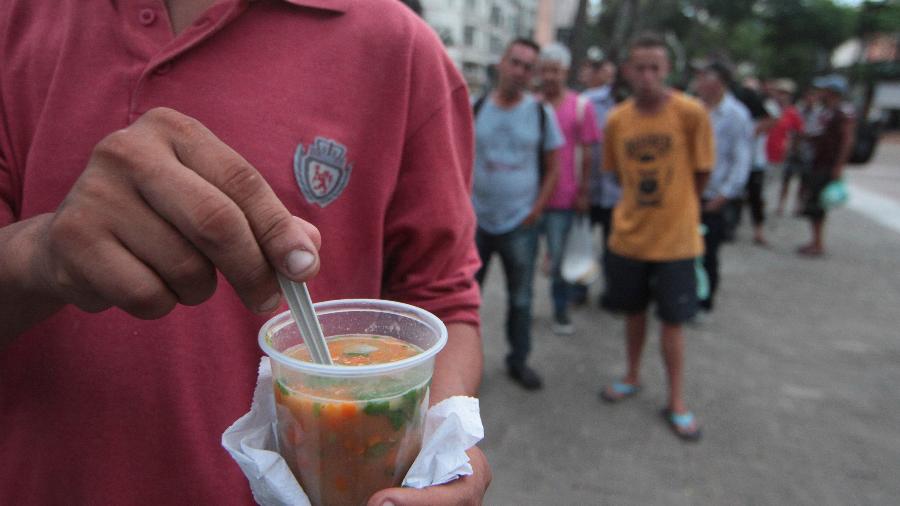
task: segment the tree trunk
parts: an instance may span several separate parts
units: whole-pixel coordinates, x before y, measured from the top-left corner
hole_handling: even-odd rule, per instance
[[[626,45],[629,39],[632,35],[635,17],[639,7],[639,0],[622,0],[619,4],[609,50],[608,54],[617,61],[624,59],[626,50]]]
[[[587,14],[587,8],[588,0],[580,0],[577,7],[569,44],[569,48],[572,55],[572,63],[569,70],[568,81],[570,86],[574,86],[577,81],[578,71],[585,57],[588,45]]]

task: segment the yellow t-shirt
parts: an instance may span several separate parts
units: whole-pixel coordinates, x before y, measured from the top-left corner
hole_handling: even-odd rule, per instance
[[[699,231],[699,203],[694,180],[695,172],[709,172],[714,165],[713,134],[708,113],[700,102],[674,90],[660,112],[650,115],[638,112],[632,98],[615,108],[608,117],[604,142],[604,169],[616,171],[623,193],[613,212],[613,225],[608,247],[616,254],[630,258],[647,261],[669,261],[693,258],[703,254],[703,243]]]

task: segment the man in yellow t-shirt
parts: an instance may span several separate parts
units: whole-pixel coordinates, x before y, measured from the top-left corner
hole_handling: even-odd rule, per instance
[[[682,395],[684,339],[681,326],[698,311],[694,259],[703,254],[703,243],[699,232],[700,216],[700,194],[714,164],[713,135],[708,114],[700,102],[664,85],[670,66],[666,45],[658,36],[644,33],[630,44],[624,72],[635,94],[610,113],[606,127],[603,168],[615,172],[622,188],[622,197],[613,212],[613,232],[609,239],[609,255],[607,259],[607,290],[603,300],[604,307],[626,314],[627,370],[624,378],[604,388],[600,396],[609,403],[629,398],[640,390],[639,372],[641,355],[646,338],[647,309],[651,299],[655,301],[661,325],[661,345],[669,382],[669,403],[662,414],[674,432],[683,439],[694,441],[700,437],[700,427],[693,414],[687,409]]]

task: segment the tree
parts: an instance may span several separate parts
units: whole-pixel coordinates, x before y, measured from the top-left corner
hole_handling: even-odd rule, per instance
[[[727,58],[733,63],[750,62],[763,77],[790,77],[805,83],[815,74],[828,70],[828,55],[839,44],[856,33],[861,22],[870,26],[896,30],[899,10],[895,8],[900,2],[893,0],[862,8],[870,15],[860,17],[860,9],[838,4],[832,0],[605,0],[597,23],[589,28],[590,44],[598,45],[608,54],[621,59],[621,53],[629,38],[640,30],[653,30],[677,41],[682,48],[688,61],[708,57]]]

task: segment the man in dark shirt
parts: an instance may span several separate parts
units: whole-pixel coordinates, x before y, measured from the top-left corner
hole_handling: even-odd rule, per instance
[[[820,256],[825,253],[823,235],[826,209],[821,202],[821,193],[830,182],[840,179],[845,164],[849,156],[855,129],[855,116],[851,106],[842,100],[848,89],[847,80],[842,76],[833,74],[814,79],[813,86],[821,90],[824,110],[821,116],[822,132],[811,140],[814,149],[811,169],[804,179],[804,186],[806,190],[806,198],[804,213],[811,221],[811,241],[797,250],[800,255],[811,257]]]

